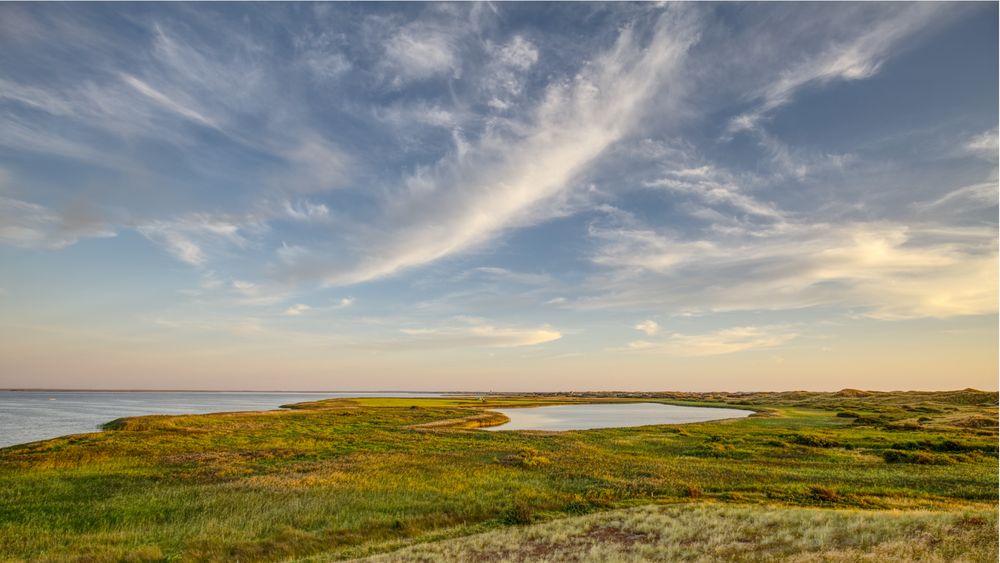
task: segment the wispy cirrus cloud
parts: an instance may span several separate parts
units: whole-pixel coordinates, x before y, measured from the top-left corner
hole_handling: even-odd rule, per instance
[[[285,200],[282,205],[285,214],[290,218],[299,221],[304,221],[308,222],[317,221],[324,221],[328,219],[330,214],[329,209],[325,204],[319,203],[313,203],[307,200],[302,200],[295,202]]]
[[[665,177],[645,182],[645,187],[667,190],[682,195],[695,197],[705,204],[712,206],[725,206],[740,214],[779,223],[785,220],[783,215],[774,205],[759,201],[745,191],[738,180],[722,170],[717,169],[709,165],[705,165],[692,169],[668,170]]]
[[[674,333],[665,339],[656,341],[642,340],[631,342],[625,350],[660,353],[682,357],[716,356],[748,351],[775,348],[793,340],[799,335],[786,326],[773,325],[775,326],[744,326],[721,329],[713,332],[698,334],[690,334]]]
[[[252,218],[194,213],[176,219],[153,221],[135,226],[136,231],[153,241],[162,245],[167,252],[182,262],[198,266],[205,264],[209,257],[208,247],[217,252],[225,252],[231,249],[243,248],[248,244],[247,233],[266,228]]]
[[[122,75],[123,82],[144,96],[145,96],[166,110],[173,112],[183,117],[209,127],[217,127],[214,122],[197,111],[186,106],[157,90],[145,82],[133,76],[127,75]]]
[[[956,188],[933,200],[914,202],[911,206],[920,213],[940,217],[944,212],[957,213],[984,209],[984,207],[995,206],[1000,199],[997,180],[981,182]]]
[[[1000,140],[998,140],[998,129],[994,129],[982,132],[973,136],[964,144],[962,148],[969,153],[979,157],[994,161],[997,159],[1000,148]]]
[[[36,85],[9,78],[0,81],[0,99],[19,107],[0,116],[0,146],[19,153],[30,152],[43,157],[73,159],[77,164],[102,169],[102,187],[96,189],[91,211],[107,226],[101,233],[133,228],[183,262],[203,265],[211,255],[204,248],[224,239],[237,244],[245,241],[237,232],[257,230],[276,217],[321,222],[329,210],[324,204],[299,197],[342,186],[350,174],[351,158],[312,127],[297,111],[274,111],[267,121],[251,124],[247,118],[273,106],[278,92],[260,78],[273,61],[226,26],[210,37],[196,33],[202,21],[183,26],[156,19],[136,18],[134,24],[147,33],[149,42],[137,46],[143,65],[99,55],[106,45],[87,40],[80,59],[94,63],[91,74],[81,81],[74,73]],[[219,176],[213,182],[226,182],[225,173],[246,160],[246,154],[253,155],[250,169],[260,174],[220,212],[204,204],[193,175]],[[9,232],[9,239],[36,236],[41,223],[50,225],[66,220],[61,210],[42,217],[41,207],[25,195],[23,204],[35,206],[35,228]],[[63,23],[85,30],[90,22],[84,11],[66,10]],[[152,147],[176,159],[168,173],[158,160],[141,156]],[[55,248],[72,244],[79,237],[67,236],[46,247]],[[238,224],[232,222],[240,215],[253,218]],[[35,10],[28,18],[45,16]],[[197,132],[199,126],[213,132]],[[267,167],[259,168],[262,157]],[[228,219],[209,219],[223,215]]]
[[[933,226],[911,226],[882,222],[844,224],[790,225],[781,232],[747,241],[731,240],[682,240],[651,230],[617,229],[595,229],[592,234],[602,241],[593,260],[611,270],[609,277],[594,282],[600,296],[577,303],[584,307],[639,307],[655,303],[685,310],[716,311],[783,309],[822,306],[834,306],[858,309],[875,318],[943,317],[995,313],[997,309],[997,242],[994,228],[937,228]]]
[[[840,80],[847,81],[871,78],[891,54],[895,54],[895,47],[903,40],[939,19],[942,14],[941,6],[933,4],[913,4],[895,11],[892,15],[866,27],[860,27],[854,36],[837,42],[821,52],[787,68],[779,74],[776,80],[767,84],[752,96],[757,102],[757,107],[732,119],[729,125],[730,132],[756,128],[760,119],[781,106],[790,103],[801,89]]]
[[[57,250],[73,244],[83,238],[109,238],[117,235],[113,227],[83,207],[67,209],[59,213],[40,205],[12,198],[0,196],[0,242],[18,247]]]
[[[730,140],[738,133],[749,134],[770,160],[770,167],[781,176],[802,182],[819,171],[842,168],[854,161],[855,155],[844,153],[825,153],[790,144],[768,131],[766,121],[784,106],[792,104],[801,92],[824,87],[833,83],[865,80],[875,77],[885,62],[899,53],[924,31],[944,21],[953,13],[936,4],[912,4],[883,14],[873,20],[863,9],[838,26],[829,26],[838,36],[830,41],[826,48],[781,59],[778,63],[787,66],[777,72],[769,68],[764,76],[770,78],[745,96],[752,108],[729,118],[722,140]],[[853,10],[843,10],[849,15]]]
[[[551,285],[554,281],[550,275],[536,273],[516,272],[505,268],[484,266],[462,273],[459,279],[480,278],[492,281],[523,285],[546,286]]]
[[[575,77],[552,83],[527,123],[508,123],[508,131],[496,130],[406,179],[401,189],[391,191],[376,225],[367,227],[365,255],[355,257],[353,266],[343,267],[344,260],[323,260],[322,253],[308,257],[311,264],[319,260],[335,263],[334,267],[318,270],[312,266],[288,274],[317,276],[330,285],[359,283],[387,276],[405,269],[442,259],[484,244],[508,229],[534,223],[559,214],[561,199],[572,186],[571,180],[608,147],[627,133],[641,115],[646,101],[666,83],[666,79],[680,64],[697,31],[691,19],[672,10],[660,17],[645,40],[634,26],[623,30],[614,46],[583,67]]]
[[[539,345],[560,339],[563,334],[549,326],[534,327],[498,326],[482,322],[476,322],[468,326],[458,326],[427,328],[407,328],[401,330],[408,337],[400,343],[407,346],[434,347],[486,347],[507,348]]]

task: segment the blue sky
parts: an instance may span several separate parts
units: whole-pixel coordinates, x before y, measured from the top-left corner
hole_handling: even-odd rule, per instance
[[[997,388],[997,7],[995,3],[553,4],[4,4],[0,16],[0,387],[269,389],[682,389]]]

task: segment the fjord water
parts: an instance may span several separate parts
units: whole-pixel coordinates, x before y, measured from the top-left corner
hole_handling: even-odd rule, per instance
[[[440,395],[419,393],[373,393],[215,392],[59,391],[0,391],[0,447],[53,438],[65,435],[98,431],[101,424],[123,417],[157,414],[199,414],[217,412],[271,410],[287,404],[331,398],[366,397],[427,397]]]
[[[737,409],[682,406],[657,403],[620,403],[618,404],[585,404],[505,409],[491,409],[508,417],[511,421],[502,425],[483,428],[490,431],[530,430],[560,431],[628,427],[664,424],[679,424],[701,422],[744,417],[751,415],[753,411]]]

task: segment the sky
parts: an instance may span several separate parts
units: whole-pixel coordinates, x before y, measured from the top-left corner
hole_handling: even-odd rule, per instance
[[[50,4],[4,3],[0,5],[0,388],[323,390],[675,390],[998,389],[998,8],[996,3],[512,3]]]

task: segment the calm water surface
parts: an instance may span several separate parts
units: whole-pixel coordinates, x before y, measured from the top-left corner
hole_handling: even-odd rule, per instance
[[[279,393],[257,392],[90,392],[0,391],[0,447],[48,439],[64,435],[98,431],[101,424],[121,417],[157,414],[195,414],[236,411],[271,410],[285,404],[339,397],[428,397],[440,395],[419,393]]]
[[[506,409],[490,409],[508,416],[511,422],[498,426],[483,428],[492,431],[519,430],[535,430],[558,431],[643,426],[648,425],[693,423],[750,416],[754,411],[736,409],[681,406],[656,403],[624,403],[622,404],[588,404]]]

